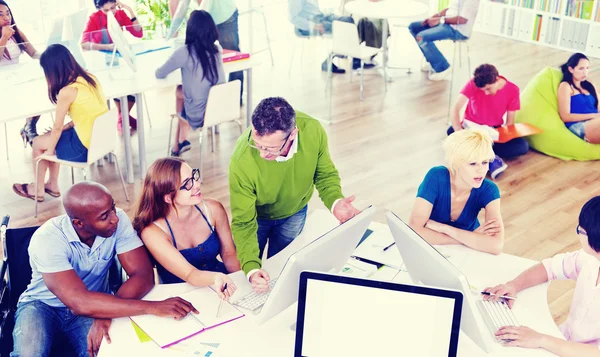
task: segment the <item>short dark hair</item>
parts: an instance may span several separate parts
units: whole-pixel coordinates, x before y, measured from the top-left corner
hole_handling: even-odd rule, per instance
[[[99,9],[105,5],[107,3],[116,3],[117,0],[94,0],[95,7],[98,9]]]
[[[496,82],[499,75],[498,70],[493,65],[489,64],[482,64],[475,69],[474,74],[474,81],[475,85],[479,88],[483,88],[487,85],[492,84]]]
[[[589,200],[582,208],[579,217],[579,223],[580,227],[586,231],[590,247],[596,252],[600,252],[600,196],[596,196]]]
[[[259,136],[269,135],[274,133],[277,131],[282,131],[290,134],[296,125],[295,112],[291,105],[282,97],[270,97],[262,100],[255,109],[252,115],[252,123]]]

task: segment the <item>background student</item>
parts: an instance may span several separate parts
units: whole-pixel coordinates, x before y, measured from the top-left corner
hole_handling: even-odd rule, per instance
[[[600,143],[600,120],[598,95],[593,84],[587,80],[590,63],[588,58],[583,53],[576,53],[571,56],[566,63],[561,66],[563,77],[558,89],[558,101],[559,113],[561,118],[569,130],[583,140],[596,144]]]
[[[97,117],[105,113],[108,109],[101,86],[97,79],[82,68],[76,61],[67,48],[59,44],[55,44],[48,47],[41,56],[40,63],[44,71],[48,86],[48,95],[51,102],[56,104],[55,122],[50,133],[38,136],[33,140],[32,161],[34,168],[36,164],[36,158],[42,154],[55,155],[60,159],[78,162],[86,162],[94,123]],[[44,201],[44,193],[54,197],[60,197],[60,192],[58,184],[59,164],[43,160],[39,164],[38,176],[34,178],[38,183],[38,192],[34,192],[33,183],[13,184],[13,190],[17,195],[40,202]],[[65,124],[67,113],[73,121]],[[47,170],[49,173],[48,181],[44,182]]]
[[[107,13],[112,12],[120,26],[123,27],[135,37],[140,38],[143,36],[143,30],[132,8],[118,0],[95,0],[95,4],[97,11],[90,15],[82,36],[81,45],[84,50],[105,50],[112,51],[114,48],[114,44],[107,30]],[[129,114],[135,102],[135,97],[132,95],[128,95],[128,105],[129,125],[133,131],[137,128],[137,120]],[[118,99],[114,99],[119,114],[118,121],[118,130],[122,135],[122,116],[120,102]]]
[[[149,169],[144,182],[134,222],[134,227],[157,263],[157,270],[162,283],[177,283],[186,282],[195,286],[204,286],[213,285],[216,292],[224,298],[234,293],[236,288],[233,282],[226,274],[240,270],[240,264],[237,258],[235,246],[232,237],[227,214],[222,204],[216,200],[204,197],[200,188],[200,173],[198,169],[193,169],[180,158],[163,158],[154,162]],[[221,291],[225,282],[228,286],[223,295]],[[221,256],[222,262],[216,257]]]
[[[186,45],[178,48],[164,64],[155,71],[156,78],[164,78],[170,73],[181,68],[183,86],[178,86],[176,90],[176,110],[183,120],[179,120],[175,134],[174,146],[171,150],[171,156],[178,156],[191,148],[191,143],[187,140],[190,128],[194,130],[203,127],[206,106],[210,89],[213,85],[225,82],[225,77],[222,60],[222,48],[215,43],[218,35],[217,29],[211,15],[202,10],[196,10],[191,13],[188,21],[186,31]]]
[[[444,142],[444,148],[446,152],[446,166],[438,166],[429,170],[419,188],[411,214],[409,224],[416,232],[431,244],[462,244],[477,250],[494,254],[501,254],[504,243],[504,228],[500,208],[500,193],[496,184],[485,178],[494,155],[491,138],[485,132],[469,129],[452,133]],[[481,209],[485,209],[485,220],[482,226],[477,218]]]
[[[0,0],[0,66],[10,65],[19,63],[19,58],[22,52],[26,52],[32,59],[39,59],[40,55],[29,41],[23,32],[17,26],[13,15],[8,5],[4,0]],[[40,115],[26,119],[25,125],[20,132],[25,147],[28,142],[31,146],[33,139],[37,136],[36,125]]]
[[[517,327],[502,327],[496,333],[496,338],[504,340],[508,339],[513,341],[504,343],[508,346],[515,346],[527,348],[542,348],[561,357],[595,357],[600,356],[600,295],[598,288],[600,277],[600,219],[600,196],[596,196],[588,201],[582,208],[579,217],[579,223],[576,229],[581,247],[578,251],[557,255],[552,258],[544,260],[505,284],[500,285],[484,290],[495,295],[492,299],[497,300],[501,296],[507,296],[516,297],[520,291],[546,282],[550,280],[576,280],[577,282],[568,318],[559,328],[566,339],[564,340],[537,332],[525,326]],[[509,299],[508,303],[511,308],[518,301]]]
[[[473,76],[461,91],[450,115],[452,126],[447,130],[448,135],[456,131],[462,130],[465,124],[460,117],[460,112],[466,104],[464,119],[477,124],[496,128],[505,125],[514,125],[516,111],[520,110],[520,92],[518,86],[499,75],[498,71],[492,64],[482,64],[475,69]],[[493,147],[496,156],[490,165],[490,173],[493,180],[508,167],[501,158],[513,158],[526,154],[530,148],[525,138],[516,138],[504,143],[495,143]],[[506,123],[503,121],[506,113]]]

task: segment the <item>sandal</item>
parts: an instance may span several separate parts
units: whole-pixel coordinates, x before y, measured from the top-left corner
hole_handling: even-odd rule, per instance
[[[61,196],[61,193],[57,191],[53,191],[47,188],[44,188],[45,192],[52,197],[57,198]]]
[[[12,188],[15,193],[20,196],[26,198],[33,200],[37,200],[37,202],[42,202],[44,201],[44,197],[37,196],[37,197],[28,193],[28,188],[30,184],[13,184]]]

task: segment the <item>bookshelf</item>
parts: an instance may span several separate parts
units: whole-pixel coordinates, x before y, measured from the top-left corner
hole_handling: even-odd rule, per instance
[[[583,52],[588,56],[600,58],[600,0],[481,0],[477,18],[475,24],[475,30],[484,33],[526,42],[538,44],[573,52]],[[439,0],[434,8],[442,9],[447,6],[448,0]]]

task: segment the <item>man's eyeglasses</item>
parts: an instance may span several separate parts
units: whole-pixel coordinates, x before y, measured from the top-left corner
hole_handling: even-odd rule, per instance
[[[180,190],[185,190],[189,191],[193,188],[194,184],[194,182],[196,182],[200,180],[200,172],[198,168],[192,170],[192,172],[191,177],[188,178],[184,181],[183,182],[180,187]]]
[[[583,235],[587,236],[587,232],[583,230],[580,226],[581,225],[577,225],[576,231],[577,235]]]
[[[270,154],[275,155],[280,155],[284,148],[287,143],[288,142],[292,132],[290,132],[285,139],[285,140],[281,147],[277,150],[272,148],[259,146],[252,144],[253,140],[252,139],[251,133],[249,133],[248,140],[248,146],[249,146],[256,149],[260,151],[264,151]]]

